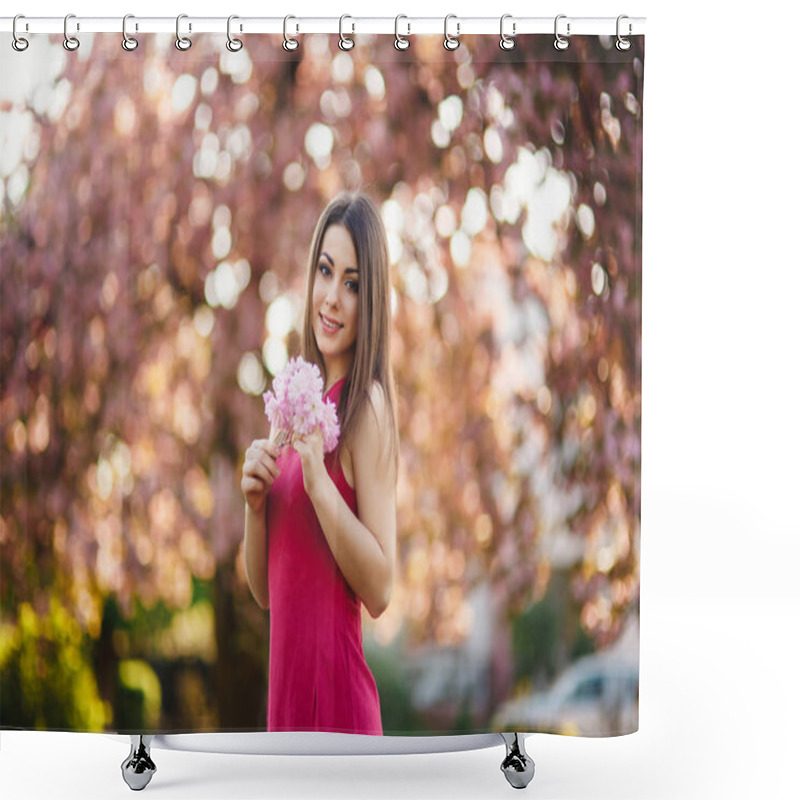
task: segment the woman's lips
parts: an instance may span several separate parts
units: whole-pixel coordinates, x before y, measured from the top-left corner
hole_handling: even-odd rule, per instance
[[[328,318],[324,315],[320,313],[320,317],[322,324],[323,331],[329,334],[333,334],[337,332],[344,326]]]

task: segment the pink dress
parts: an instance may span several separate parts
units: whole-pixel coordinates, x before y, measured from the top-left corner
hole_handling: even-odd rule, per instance
[[[333,557],[310,499],[304,490],[301,457],[287,444],[278,460],[281,473],[269,492],[266,513],[267,517],[270,629],[268,701],[268,731],[321,731],[381,735],[382,727],[377,687],[365,659],[362,645],[361,602],[348,585]],[[325,461],[328,472],[350,509],[357,515],[356,491],[347,482],[340,466],[329,453]],[[326,396],[337,403],[343,386],[344,378],[331,387]]]

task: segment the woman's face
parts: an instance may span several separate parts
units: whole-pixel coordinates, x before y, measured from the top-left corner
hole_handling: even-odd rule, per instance
[[[312,297],[313,329],[318,347],[323,357],[329,380],[334,382],[348,373],[354,357],[358,318],[358,299],[359,281],[358,266],[355,248],[349,232],[344,226],[336,224],[328,227],[323,236],[319,259],[316,265]]]

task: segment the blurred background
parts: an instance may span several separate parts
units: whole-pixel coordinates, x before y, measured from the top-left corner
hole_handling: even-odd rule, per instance
[[[316,218],[339,189],[365,189],[378,203],[389,235],[401,447],[398,493],[398,568],[392,602],[380,620],[364,617],[366,655],[378,683],[385,732],[411,733],[524,729],[600,735],[637,729],[641,382],[641,51],[619,55],[611,37],[573,42],[568,59],[555,53],[550,36],[503,54],[492,37],[462,37],[465,46],[448,55],[439,37],[417,38],[408,52],[398,54],[389,38],[361,36],[350,54],[339,51],[336,37],[307,36],[295,55],[284,52],[277,37],[260,36],[232,55],[221,37],[205,35],[179,54],[171,36],[143,36],[137,52],[123,53],[117,35],[82,36],[78,53],[65,54],[59,37],[33,39],[24,71],[4,56],[0,101],[2,233],[0,571],[2,726],[63,730],[264,730],[269,620],[249,596],[241,556],[243,505],[238,478],[245,448],[268,429],[260,395],[298,347],[308,247]]]

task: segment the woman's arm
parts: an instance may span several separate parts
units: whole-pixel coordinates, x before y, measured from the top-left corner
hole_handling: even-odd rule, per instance
[[[270,488],[280,473],[276,461],[279,451],[274,441],[261,439],[253,442],[246,452],[241,485],[246,500],[245,511],[244,548],[245,571],[249,587],[254,598],[261,608],[265,610],[269,608],[268,573],[268,544],[266,518],[266,505]]]
[[[387,436],[392,435],[392,425],[381,387],[375,383],[370,396],[374,412],[367,410],[354,433],[351,447],[358,504],[358,517],[354,515],[325,469],[306,469],[317,461],[321,448],[321,437],[316,441],[317,434],[296,444],[303,460],[304,482],[331,551],[346,581],[374,619],[380,616],[386,608],[390,598],[393,580],[396,540],[396,472]],[[318,450],[316,459],[311,457],[311,448]]]
[[[245,562],[245,572],[250,590],[258,605],[265,611],[269,609],[268,570],[267,553],[268,554],[266,517],[265,513],[254,513],[246,502],[245,509],[244,554]]]

